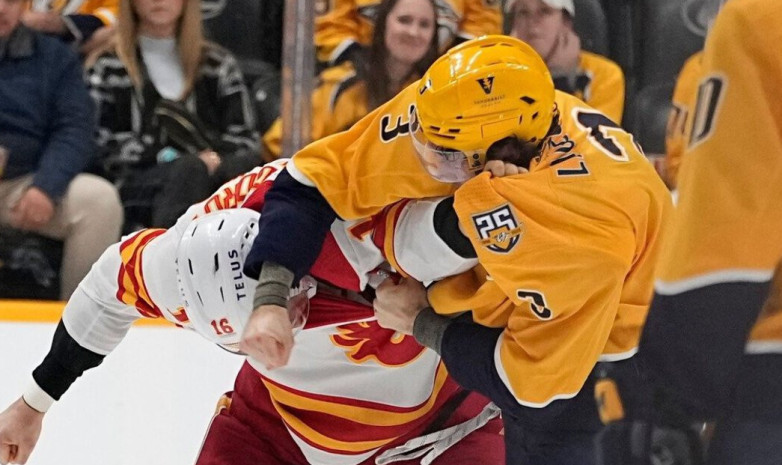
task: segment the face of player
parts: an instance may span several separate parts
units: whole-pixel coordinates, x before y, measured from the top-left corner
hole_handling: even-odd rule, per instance
[[[565,14],[561,8],[552,8],[540,0],[516,0],[513,12],[513,20],[511,35],[529,43],[543,58],[549,57],[557,43],[558,38],[567,26]]]
[[[436,18],[435,13],[429,1],[423,0],[399,0],[393,8],[387,18],[385,36],[385,44],[390,57],[398,62],[412,66],[424,57],[432,41],[436,28]]]
[[[132,0],[134,9],[139,18],[139,30],[142,34],[154,37],[173,37],[176,33],[177,24],[182,15],[185,0]]]
[[[0,38],[5,38],[9,37],[19,24],[27,3],[27,0],[0,0]]]

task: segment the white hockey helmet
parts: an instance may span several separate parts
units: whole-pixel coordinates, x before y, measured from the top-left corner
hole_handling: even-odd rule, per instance
[[[233,352],[239,352],[239,342],[244,328],[253,309],[253,297],[257,282],[243,274],[244,261],[258,232],[259,213],[250,209],[240,208],[214,212],[194,220],[186,229],[180,241],[177,252],[178,283],[186,314],[193,328],[203,337]]]

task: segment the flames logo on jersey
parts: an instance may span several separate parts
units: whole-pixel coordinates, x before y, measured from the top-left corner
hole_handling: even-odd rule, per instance
[[[401,366],[409,364],[418,358],[424,352],[424,347],[418,344],[413,337],[408,336],[380,327],[376,321],[367,321],[344,325],[337,327],[339,333],[331,336],[332,343],[347,350],[346,356],[353,362],[360,364],[370,360],[374,360],[384,366]]]
[[[491,93],[493,89],[494,76],[487,76],[489,77],[478,79],[477,81],[486,95],[492,94]]]
[[[515,247],[519,242],[524,231],[523,225],[518,222],[508,204],[506,204],[496,209],[472,216],[473,223],[476,228],[481,244],[491,251],[497,253],[507,253]]]

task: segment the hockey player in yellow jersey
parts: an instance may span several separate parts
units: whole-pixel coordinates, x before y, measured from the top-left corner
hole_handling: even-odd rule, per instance
[[[327,65],[334,65],[350,59],[354,56],[355,51],[369,45],[372,37],[378,7],[382,0],[315,0],[315,45],[317,49],[318,61]],[[438,36],[443,50],[455,43],[488,34],[498,34],[502,32],[502,17],[500,7],[500,0],[436,0],[438,21]]]
[[[486,355],[487,338],[491,340],[490,359],[481,359],[491,377],[477,375],[458,363],[475,363],[470,357],[450,358],[457,380],[490,396],[505,409],[509,464],[548,459],[547,463],[590,463],[592,437],[600,425],[589,387],[592,369],[601,357],[632,369],[632,356],[651,292],[651,269],[670,200],[666,189],[631,137],[608,118],[571,95],[555,91],[545,64],[530,46],[510,37],[490,36],[462,44],[434,63],[422,79],[342,133],[315,142],[296,154],[269,191],[257,237],[244,268],[249,276],[261,276],[255,295],[256,308],[243,335],[243,347],[261,359],[284,366],[291,352],[278,328],[267,323],[271,315],[282,317],[279,296],[274,289],[288,286],[309,264],[323,243],[323,221],[339,216],[345,219],[374,215],[399,199],[448,195],[465,182],[456,195],[455,210],[444,209],[437,222],[454,226],[450,236],[461,250],[475,248],[484,271],[444,284],[439,310],[448,313],[476,308],[478,321],[494,328],[470,324],[464,347],[476,347],[476,354]],[[521,371],[502,380],[494,364],[494,348],[506,325],[522,330],[525,336],[542,344],[524,358],[525,347],[514,347],[511,329],[498,366],[535,366],[541,369],[540,377],[527,384]],[[548,264],[528,263],[528,271],[509,266],[502,260],[523,250],[531,256],[548,253]],[[505,180],[489,180],[488,174],[471,179],[485,167],[494,173],[531,171]],[[452,354],[458,339],[445,336],[441,353]],[[549,282],[558,271],[569,271],[567,284]],[[519,197],[508,187],[516,183],[529,190]],[[470,240],[458,236],[460,218]],[[554,261],[557,245],[567,260]],[[553,229],[548,234],[538,221],[546,220]],[[571,331],[571,340],[557,333]],[[537,265],[543,274],[532,278]],[[527,282],[515,283],[514,277],[523,277]],[[552,290],[541,287],[543,277]],[[573,208],[582,215],[566,214]]]
[[[689,131],[691,127],[697,90],[700,79],[700,70],[702,66],[702,50],[688,58],[678,76],[672,100],[672,106],[666,129],[665,146],[666,150],[665,157],[665,181],[670,188],[675,189],[677,185],[677,177],[683,154],[687,146]]]
[[[709,465],[778,465],[782,453],[782,315],[779,311],[779,286],[782,276],[778,270],[782,252],[782,111],[778,104],[782,73],[782,31],[778,28],[782,15],[776,3],[762,0],[729,0],[724,6],[706,40],[695,115],[678,177],[679,201],[657,272],[654,301],[644,330],[638,356],[648,370],[647,394],[636,385],[623,390],[625,419],[611,424],[606,436],[606,463],[658,463],[648,457],[633,457],[633,451],[646,450],[638,435],[631,441],[629,432],[655,425],[655,437],[676,429],[680,437],[689,436],[696,453],[699,445],[689,426],[696,422],[717,421],[705,462]],[[651,417],[646,414],[653,405],[658,415]],[[700,457],[678,463],[700,463]]]
[[[633,359],[652,293],[653,273],[664,227],[672,208],[670,194],[629,134],[617,128],[606,116],[573,100],[566,106],[559,100],[558,111],[574,116],[575,121],[550,131],[542,151],[521,167],[530,171],[497,179],[485,173],[464,183],[455,193],[452,236],[464,231],[482,266],[432,285],[427,292],[417,282],[387,283],[378,290],[375,308],[381,325],[416,337],[418,341],[440,352],[450,372],[463,386],[486,394],[504,411],[507,463],[542,464],[594,464],[592,441],[602,427],[593,397],[596,367],[608,364],[615,370],[632,373],[636,368]],[[475,323],[441,316],[459,314],[469,310]]]

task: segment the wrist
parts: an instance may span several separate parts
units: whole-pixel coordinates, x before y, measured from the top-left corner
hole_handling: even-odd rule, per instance
[[[264,305],[275,305],[281,307],[286,307],[287,301],[294,276],[292,272],[283,266],[272,262],[265,262],[262,266],[254,296],[254,309]]]
[[[447,317],[438,314],[430,307],[425,307],[416,317],[413,324],[413,335],[420,344],[433,350],[438,353],[441,353],[441,348],[443,336],[446,330],[453,320]]]
[[[39,413],[46,413],[50,407],[54,404],[55,399],[47,393],[33,380],[32,380],[28,387],[22,395],[22,399],[27,406]]]

